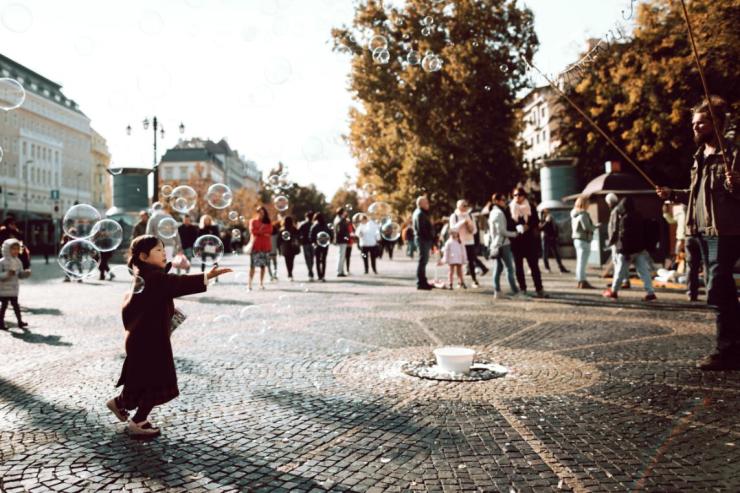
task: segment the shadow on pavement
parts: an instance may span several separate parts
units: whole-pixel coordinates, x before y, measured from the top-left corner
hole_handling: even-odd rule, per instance
[[[25,342],[35,344],[44,344],[54,346],[72,346],[72,344],[61,340],[62,336],[56,335],[44,335],[37,333],[33,333],[27,329],[23,329],[23,332],[11,331],[10,334],[14,338],[22,340]]]
[[[631,298],[622,298],[615,300],[603,298],[597,294],[589,296],[580,296],[562,293],[552,292],[548,292],[550,298],[544,299],[539,299],[533,298],[533,300],[544,303],[564,304],[568,305],[607,308],[621,308],[654,311],[674,311],[679,310],[699,313],[712,310],[705,304],[694,304],[663,301],[659,299],[651,302],[646,302]]]
[[[212,436],[217,445],[212,445],[206,441],[188,438],[169,438],[165,435],[149,441],[135,441],[122,433],[113,431],[114,419],[111,415],[111,424],[104,424],[91,419],[80,420],[78,416],[88,414],[88,409],[72,409],[54,404],[29,392],[0,376],[0,401],[7,404],[3,409],[10,407],[22,409],[29,413],[24,426],[25,431],[39,430],[62,433],[63,437],[59,443],[84,460],[87,469],[106,469],[99,478],[91,476],[85,482],[72,478],[77,485],[95,489],[112,482],[111,472],[117,476],[114,480],[125,482],[132,475],[144,476],[169,488],[195,484],[207,478],[201,485],[217,485],[242,491],[274,491],[287,481],[303,492],[315,488],[322,491],[349,492],[354,491],[340,484],[330,486],[271,467],[248,453],[242,453],[224,446],[216,433]],[[0,491],[11,485],[3,479],[6,468],[5,464],[14,458],[10,455],[0,462]],[[58,457],[35,453],[36,461],[43,461],[47,456],[53,464],[58,464]],[[34,467],[45,468],[44,464],[35,463]],[[55,466],[49,463],[49,471],[54,471]],[[228,471],[245,473],[234,476]]]
[[[50,315],[59,316],[63,314],[61,310],[54,308],[38,308],[22,307],[20,311],[25,312],[35,315]]]
[[[240,305],[245,306],[254,305],[254,303],[245,300],[229,299],[214,297],[199,297],[197,298],[185,298],[185,300],[200,303],[210,304],[225,305]]]

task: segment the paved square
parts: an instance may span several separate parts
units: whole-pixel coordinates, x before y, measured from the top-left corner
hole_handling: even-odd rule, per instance
[[[62,284],[54,268],[34,261],[35,277],[22,284],[20,300],[31,326],[27,334],[19,331],[6,315],[12,333],[0,333],[0,491],[464,491],[619,491],[641,489],[656,491],[740,491],[739,373],[703,373],[693,369],[694,362],[713,347],[713,316],[704,307],[685,303],[683,295],[658,292],[658,303],[641,303],[641,291],[626,292],[617,303],[601,299],[596,291],[575,291],[572,275],[545,275],[545,286],[554,296],[548,300],[492,300],[489,277],[481,290],[418,292],[412,287],[415,265],[406,259],[379,262],[379,276],[361,274],[360,258],[356,255],[351,278],[334,279],[330,254],[328,283],[306,283],[303,264],[296,265],[297,282],[268,283],[266,291],[245,292],[246,257],[229,257],[226,263],[241,271],[209,287],[209,292],[177,301],[190,318],[172,337],[182,396],[152,413],[164,435],[152,442],[132,442],[103,404],[112,395],[124,353],[120,306],[127,284],[120,280]],[[479,382],[446,382],[417,379],[399,371],[403,362],[429,356],[432,348],[449,344],[470,346],[511,370],[505,378]]]

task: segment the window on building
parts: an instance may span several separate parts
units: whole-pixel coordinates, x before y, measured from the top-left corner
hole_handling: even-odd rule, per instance
[[[541,116],[544,120],[545,117],[545,113],[546,111],[545,107],[542,107],[541,110]]]
[[[536,135],[536,143],[539,144],[540,140],[540,135],[538,132]]]
[[[24,142],[22,144],[22,155],[26,156],[27,154],[27,144],[28,143]]]
[[[547,131],[545,130],[543,130],[542,134],[542,138],[543,142],[546,142],[547,138]]]
[[[180,169],[180,178],[184,180],[186,180],[188,177],[188,167],[186,166],[181,166]]]
[[[35,158],[36,156],[36,148],[35,144],[31,144],[31,157]]]

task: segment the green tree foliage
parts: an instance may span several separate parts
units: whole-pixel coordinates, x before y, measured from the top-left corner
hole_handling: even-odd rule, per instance
[[[632,37],[621,42],[604,43],[595,51],[593,60],[577,73],[568,90],[570,96],[659,184],[684,187],[688,181],[688,170],[695,147],[692,138],[690,109],[704,98],[700,77],[693,57],[680,2],[669,0],[651,0],[640,5]],[[733,0],[692,0],[688,5],[700,56],[711,92],[725,98],[733,107],[732,115],[737,115],[740,107],[736,85],[740,77],[740,50],[738,20],[740,16],[740,3]],[[562,154],[578,157],[579,173],[587,180],[603,173],[603,163],[608,160],[624,161],[610,145],[590,127],[569,104],[563,100],[564,110],[560,136],[564,145]],[[622,170],[629,171],[630,166],[625,162]]]
[[[446,2],[406,0],[402,8],[384,7],[379,0],[358,2],[352,26],[334,30],[335,49],[352,53],[350,87],[360,105],[350,110],[349,143],[358,163],[360,183],[370,182],[376,185],[380,199],[389,200],[399,212],[412,210],[415,197],[422,192],[429,195],[434,209],[447,210],[456,199],[464,197],[483,204],[495,190],[510,190],[519,178],[517,163],[520,155],[515,143],[518,127],[515,110],[515,94],[527,84],[523,59],[530,59],[537,46],[532,13],[512,0],[457,0]],[[407,64],[407,53],[412,50],[423,56],[429,51],[442,57],[443,65],[441,71],[427,72],[419,65]],[[367,42],[375,34],[387,38],[390,61],[386,64],[375,63]],[[428,16],[434,20],[428,36],[422,34],[422,20]]]

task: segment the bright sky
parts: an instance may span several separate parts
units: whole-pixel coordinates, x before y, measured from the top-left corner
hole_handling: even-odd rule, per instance
[[[348,107],[353,103],[346,88],[350,57],[331,51],[330,28],[352,21],[352,0],[0,0],[0,52],[62,85],[66,95],[76,100],[108,142],[115,165],[151,165],[151,130],[145,133],[140,120],[157,115],[167,131],[161,151],[175,144],[179,135],[176,128],[182,120],[186,127],[185,137],[226,138],[230,144],[266,172],[280,159],[288,166],[292,179],[302,184],[313,182],[330,197],[343,181],[345,173],[356,175],[354,162],[340,138],[348,129]],[[542,46],[534,62],[548,72],[558,71],[575,58],[587,37],[603,35],[630,10],[630,0],[525,0],[536,15],[536,29]],[[128,123],[135,129],[130,138],[124,131]]]

